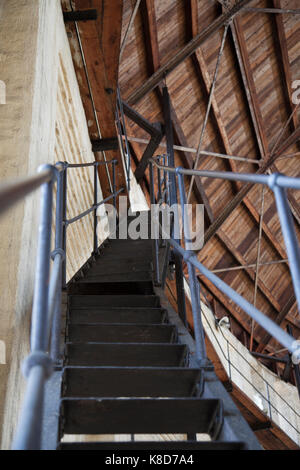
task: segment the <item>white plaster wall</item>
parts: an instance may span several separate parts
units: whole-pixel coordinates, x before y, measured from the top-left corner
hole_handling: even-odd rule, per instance
[[[6,105],[0,105],[0,180],[7,180],[34,174],[40,164],[66,160],[70,162],[94,161],[87,127],[62,16],[60,0],[0,0],[0,78],[6,85]],[[29,333],[34,280],[39,213],[39,190],[13,209],[0,220],[1,253],[0,276],[1,293],[0,314],[0,341],[5,341],[6,365],[0,364],[0,422],[2,449],[9,448],[14,432],[24,391],[25,382],[21,375],[20,364],[29,351]],[[68,265],[68,279],[90,255],[92,247],[88,242],[91,232],[91,216],[68,232],[70,261]],[[77,179],[70,177],[69,212],[85,210],[92,200],[91,171],[84,171]],[[59,141],[58,132],[64,138]],[[86,189],[78,191],[83,184]]]

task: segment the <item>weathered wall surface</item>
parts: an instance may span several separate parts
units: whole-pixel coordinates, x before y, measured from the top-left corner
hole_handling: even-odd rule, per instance
[[[6,104],[0,105],[0,180],[32,175],[40,164],[65,160],[71,162],[93,161],[87,128],[62,17],[60,0],[0,0],[0,78],[6,85]],[[1,290],[0,321],[0,340],[6,343],[6,365],[0,364],[0,427],[2,431],[2,448],[9,448],[18,415],[25,383],[20,372],[20,363],[29,350],[29,329],[33,289],[38,220],[39,216],[39,191],[12,210],[0,220],[1,254],[0,276]],[[69,231],[69,252],[71,261],[67,266],[69,279],[91,253],[92,242],[88,243],[91,232],[88,218]],[[90,172],[85,170],[79,178],[70,178],[69,215],[76,208],[77,213],[88,208],[92,200]],[[84,191],[79,191],[79,185],[84,185]],[[77,247],[74,233],[77,237]]]

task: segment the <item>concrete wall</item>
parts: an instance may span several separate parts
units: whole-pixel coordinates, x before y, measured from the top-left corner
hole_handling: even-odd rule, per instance
[[[0,179],[4,180],[33,174],[41,163],[53,163],[59,160],[74,162],[93,161],[93,157],[85,118],[64,26],[59,0],[0,0],[0,80],[6,84],[6,104],[0,104]],[[0,272],[1,294],[0,317],[0,341],[6,344],[6,365],[0,359],[0,425],[3,448],[9,448],[19,412],[25,384],[20,372],[20,363],[29,350],[29,335],[35,265],[36,244],[39,213],[39,192],[37,191],[3,217],[0,221],[0,251],[1,257]],[[68,230],[69,248],[68,279],[73,275],[90,254],[93,245],[88,240],[91,235],[90,217]],[[92,202],[91,171],[83,171],[80,178],[70,177],[69,214],[86,209]],[[83,192],[78,189],[82,184],[86,188]]]

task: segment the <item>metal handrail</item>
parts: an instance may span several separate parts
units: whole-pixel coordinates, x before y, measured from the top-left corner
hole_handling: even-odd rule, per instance
[[[39,168],[39,175],[6,186],[0,189],[3,199],[0,203],[0,213],[13,204],[6,202],[11,200],[16,201],[24,198],[28,194],[40,186],[42,193],[41,198],[39,231],[34,292],[31,327],[30,353],[22,365],[23,372],[27,380],[27,385],[19,423],[12,447],[16,450],[23,450],[40,449],[43,414],[43,406],[45,383],[52,374],[54,365],[59,358],[60,350],[61,306],[61,299],[62,289],[65,285],[66,271],[66,228],[69,222],[66,217],[67,211],[67,170],[71,168],[94,167],[94,204],[87,212],[95,212],[94,233],[94,252],[98,249],[97,238],[97,219],[96,215],[97,207],[111,199],[115,201],[117,196],[122,190],[116,191],[114,181],[114,192],[109,196],[100,202],[97,202],[97,169],[99,165],[113,164],[113,175],[116,160],[105,162],[95,162],[80,164],[70,164],[66,162],[60,162],[55,165],[44,165]],[[51,233],[52,221],[53,187],[57,181],[56,201],[55,248],[51,254]],[[49,281],[51,257],[54,262]]]
[[[17,181],[13,181],[8,183],[2,183],[0,186],[0,214],[4,213],[7,210],[25,197],[30,193],[37,189],[44,183],[48,182],[52,177],[52,172],[49,168],[39,172],[38,174],[26,179],[21,179]]]
[[[126,176],[127,188],[128,193],[130,193],[131,187],[131,157],[125,122],[125,117],[123,108],[123,104],[119,87],[117,89],[117,98],[116,121],[116,125],[118,133],[118,140],[121,154],[123,158]]]
[[[298,418],[300,415],[291,405],[288,401],[283,398],[272,385],[268,382],[264,376],[257,371],[257,370],[241,353],[225,336],[223,332],[222,328],[218,328],[222,336],[228,345],[230,344],[231,348],[238,354],[240,358],[246,362],[247,364],[257,375],[272,391],[281,400],[285,403]],[[220,343],[211,326],[209,321],[206,316],[202,309],[202,313],[208,325],[210,330],[218,345],[224,358],[231,367],[233,367],[236,371],[248,384],[252,386],[255,391],[260,394],[263,399],[267,400],[267,399],[260,390],[256,388],[250,380],[242,373],[240,369],[236,367],[230,359],[225,354]],[[288,424],[290,426],[300,435],[299,431],[271,402],[270,405]],[[211,306],[208,301],[206,297],[203,292],[208,307],[212,310]]]
[[[184,183],[184,175],[201,176],[254,183],[267,184],[274,192],[290,266],[291,274],[298,305],[300,305],[300,255],[298,243],[290,209],[288,203],[285,188],[289,187],[300,189],[300,179],[288,177],[280,174],[266,175],[240,174],[228,172],[219,172],[196,170],[187,170],[180,167],[171,167],[167,165],[162,165],[153,157],[150,161],[150,172],[151,182],[150,187],[152,204],[156,199],[154,193],[154,166],[165,173],[174,175],[178,180],[185,244],[183,248],[177,240],[168,237],[167,241],[187,264],[189,273],[191,297],[196,345],[196,356],[199,361],[206,360],[206,356],[203,327],[201,319],[200,296],[200,288],[196,276],[196,269],[205,276],[220,290],[248,314],[252,319],[263,327],[267,332],[292,353],[298,353],[294,338],[287,333],[268,317],[261,312],[217,276],[200,263],[195,253],[185,247],[190,241],[189,225],[185,217],[186,193]],[[161,179],[158,177],[158,194],[162,195]],[[163,230],[160,225],[160,233],[164,236]],[[157,224],[157,220],[153,217],[153,222]],[[176,181],[175,191],[177,191],[177,183]],[[166,204],[171,202],[167,199]],[[159,260],[157,254],[155,258]]]
[[[78,215],[71,219],[66,220],[64,223],[65,225],[69,225],[81,219],[86,216],[90,213],[94,211],[100,206],[113,199],[117,196],[122,192],[123,192],[123,188],[122,188],[116,192],[110,196],[109,196],[100,202],[91,206],[90,208]]]
[[[212,335],[213,336],[224,359],[228,365],[228,369],[229,379],[231,382],[231,367],[252,387],[254,391],[258,393],[264,400],[268,401],[268,399],[262,392],[262,391],[255,387],[251,381],[242,373],[240,368],[236,367],[234,363],[230,360],[229,353],[229,344],[234,351],[238,354],[241,359],[244,360],[251,369],[266,385],[288,408],[298,417],[300,417],[300,414],[292,407],[288,401],[284,399],[270,383],[265,378],[241,353],[225,336],[221,327],[219,330],[223,338],[226,342],[228,351],[226,355],[221,345],[219,340],[214,331],[205,313],[201,307],[201,313],[205,319],[210,330]],[[300,435],[299,430],[276,408],[273,404],[269,402],[269,404],[280,417],[286,421],[288,425],[292,428]],[[203,291],[201,294],[204,295],[206,306],[213,312],[210,302],[207,300],[206,296]],[[168,290],[176,302],[174,295],[170,289]],[[189,284],[186,278],[185,276],[185,281]]]

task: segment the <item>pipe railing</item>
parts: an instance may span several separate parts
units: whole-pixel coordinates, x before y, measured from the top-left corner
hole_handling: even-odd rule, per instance
[[[211,333],[211,336],[219,350],[219,357],[222,356],[228,368],[227,372],[230,384],[232,380],[232,369],[234,369],[235,373],[252,388],[254,392],[258,394],[262,400],[268,403],[269,410],[268,415],[271,419],[272,417],[270,410],[273,409],[278,416],[285,421],[292,431],[300,435],[299,431],[283,413],[270,399],[268,400],[269,390],[276,397],[275,402],[276,404],[279,399],[281,401],[283,406],[288,408],[298,419],[300,415],[287,399],[282,396],[274,387],[245,356],[240,350],[236,348],[232,342],[229,342],[228,338],[224,335],[223,329],[220,325],[217,329],[220,333],[223,340],[226,344],[226,349],[222,346],[212,325],[203,308],[201,306],[201,314],[205,320],[208,327]],[[230,351],[230,347],[238,357],[240,361],[244,361],[251,370],[251,373],[257,376],[260,381],[265,385],[266,395],[256,386],[253,383],[243,372],[239,362],[239,367],[231,360]],[[216,320],[212,306],[208,300],[204,292],[202,290],[201,294],[204,298],[204,303],[211,312],[214,317],[214,323]],[[171,290],[169,289],[171,296],[176,300]],[[188,284],[186,276],[184,281]],[[257,354],[258,357],[264,355]]]
[[[31,326],[30,353],[25,360],[22,367],[27,383],[25,395],[18,426],[13,445],[14,450],[38,450],[41,446],[41,440],[43,416],[43,405],[45,385],[60,357],[61,305],[62,290],[65,286],[66,274],[66,226],[94,211],[94,230],[93,253],[98,250],[97,227],[97,207],[112,199],[116,202],[116,197],[123,190],[115,191],[115,180],[113,186],[114,192],[99,203],[97,199],[97,172],[98,166],[112,164],[114,168],[117,161],[113,160],[108,162],[96,162],[80,164],[71,164],[64,162],[60,162],[55,165],[44,165],[40,167],[38,175],[23,181],[3,186],[0,190],[3,200],[0,199],[0,213],[15,202],[22,199],[34,190],[41,186],[41,193],[40,216],[34,293]],[[72,220],[67,220],[67,170],[73,168],[82,168],[84,167],[94,167],[94,202],[93,206]],[[51,240],[53,189],[55,182],[57,183],[56,200],[55,241],[55,249],[51,253]],[[52,271],[50,276],[50,267],[51,257],[53,261]]]
[[[127,188],[128,194],[130,193],[131,185],[131,156],[128,138],[126,128],[125,118],[121,96],[119,86],[117,89],[117,98],[116,121],[116,126],[118,133],[118,139],[120,151],[123,159],[125,172],[126,176]]]
[[[40,168],[37,176],[12,184],[0,187],[0,213],[19,200],[40,186],[42,191],[40,213],[39,235],[35,286],[32,316],[31,341],[31,353],[23,363],[23,371],[27,381],[26,391],[18,428],[13,445],[13,449],[39,449],[41,442],[41,431],[43,415],[43,403],[45,382],[51,376],[54,363],[58,360],[60,353],[61,291],[66,282],[66,250],[67,240],[66,227],[94,211],[94,229],[93,254],[98,249],[97,230],[97,207],[112,199],[116,206],[116,198],[122,189],[116,191],[116,184],[114,178],[112,194],[99,203],[97,188],[97,166],[112,164],[114,176],[116,160],[106,162],[96,162],[81,164],[58,163],[54,166],[45,165]],[[195,253],[187,247],[191,239],[188,221],[185,216],[186,193],[184,185],[184,175],[202,176],[242,181],[249,183],[267,184],[274,192],[287,250],[292,277],[298,303],[300,299],[299,290],[299,249],[292,218],[285,191],[287,187],[300,189],[300,180],[279,175],[252,175],[189,170],[162,165],[152,158],[150,164],[151,189],[151,204],[156,202],[169,204],[173,200],[177,200],[177,180],[179,189],[182,223],[184,230],[184,248],[172,231],[168,239],[159,223],[160,234],[165,236],[166,241],[181,260],[181,265],[186,262],[188,268],[196,347],[196,359],[205,366],[207,359],[201,314],[200,289],[196,271],[206,276],[213,284],[238,305],[255,321],[291,352],[295,354],[295,339],[283,330],[271,320],[200,263]],[[67,219],[67,173],[70,168],[94,167],[94,202],[91,207],[72,219]],[[51,254],[51,237],[53,186],[57,181],[56,204],[55,249]],[[156,239],[153,248],[156,282],[161,282],[160,276],[159,255],[160,244]],[[154,188],[154,166],[157,166],[158,194],[156,198]],[[185,312],[185,294],[183,289],[177,291],[177,296],[184,297],[180,301]],[[50,262],[52,257],[53,265],[50,277]],[[163,161],[168,163],[168,158],[164,156]]]
[[[188,268],[191,297],[191,303],[193,315],[196,350],[196,358],[201,362],[206,360],[204,333],[201,317],[200,298],[200,286],[196,276],[196,270],[208,279],[222,292],[233,301],[256,322],[261,326],[274,338],[293,354],[300,355],[294,338],[287,333],[278,325],[254,306],[208,269],[199,261],[195,252],[187,248],[191,241],[189,229],[189,222],[185,216],[186,194],[184,183],[184,175],[214,178],[251,183],[267,184],[272,189],[274,193],[287,252],[293,285],[298,305],[300,307],[300,254],[299,247],[285,188],[300,189],[300,179],[285,176],[280,174],[266,175],[240,174],[228,172],[220,172],[196,170],[187,170],[180,167],[176,168],[161,164],[153,157],[150,161],[150,169],[151,183],[150,187],[152,204],[156,202],[161,205],[163,203],[170,205],[170,198],[161,198],[162,194],[167,194],[162,186],[162,180],[158,176],[158,196],[154,195],[154,166],[165,174],[174,174],[178,182],[182,223],[184,238],[184,246],[182,247],[179,241],[171,238],[167,240],[173,249],[181,256],[182,262],[186,262]],[[167,238],[167,234],[159,223],[159,229],[161,236]],[[155,272],[160,272],[160,267],[156,266]],[[157,218],[153,217],[153,222],[158,224]],[[177,291],[177,297],[185,294]],[[159,257],[156,252],[155,259],[159,261]],[[158,250],[158,244],[155,244],[155,249]],[[158,285],[160,280],[156,278]],[[174,190],[171,185],[170,191]],[[175,190],[177,191],[177,184]]]
[[[94,215],[93,220],[93,253],[96,253],[98,246],[98,240],[97,229],[98,225],[97,208],[111,200],[113,200],[114,207],[116,207],[116,198],[123,190],[123,188],[117,191],[116,188],[116,174],[115,167],[118,163],[117,160],[110,160],[108,161],[98,161],[87,163],[81,163],[71,164],[66,162],[61,164],[64,165],[64,177],[62,181],[63,190],[62,188],[63,214],[64,212],[63,221],[63,248],[66,253],[67,233],[67,227],[85,217],[93,212]],[[93,205],[86,210],[70,219],[67,218],[67,177],[69,169],[80,168],[86,168],[90,167],[94,167],[93,190],[94,195],[93,200]],[[98,168],[103,165],[107,166],[112,164],[112,194],[98,203]],[[63,286],[66,287],[66,263],[65,261],[63,272]]]

